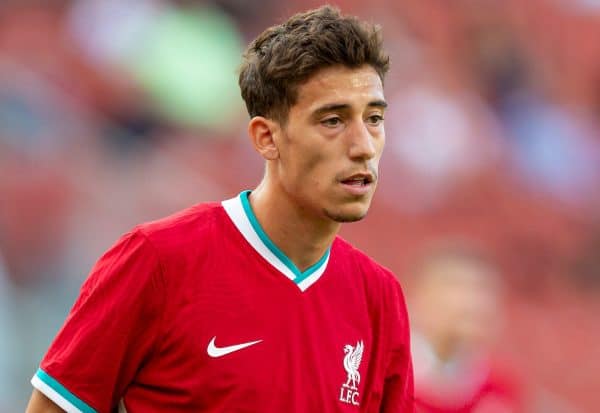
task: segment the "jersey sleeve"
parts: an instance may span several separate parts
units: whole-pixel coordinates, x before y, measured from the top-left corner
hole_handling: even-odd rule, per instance
[[[389,306],[390,346],[390,356],[386,371],[381,412],[386,413],[414,413],[414,383],[412,361],[410,349],[410,331],[407,311],[403,295],[399,284],[394,278]]]
[[[53,341],[31,381],[32,385],[68,412],[110,412],[118,402],[140,366],[153,350],[159,332],[165,293],[160,264],[153,247],[141,232],[134,231],[121,238],[96,264],[81,289],[80,294],[64,324]]]

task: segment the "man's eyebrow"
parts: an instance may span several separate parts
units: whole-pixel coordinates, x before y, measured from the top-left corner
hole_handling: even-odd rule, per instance
[[[377,100],[375,101],[369,102],[368,105],[370,107],[376,107],[387,108],[388,106],[387,102],[383,100]]]
[[[314,110],[314,114],[317,115],[329,112],[336,111],[341,111],[350,109],[352,107],[348,104],[338,103],[334,103],[330,104],[326,104]],[[367,106],[370,107],[387,108],[388,105],[386,101],[382,100],[376,100],[368,103]]]
[[[345,104],[333,103],[331,104],[326,104],[322,106],[321,106],[314,110],[314,114],[317,115],[329,112],[335,111],[346,110],[350,109],[350,104]]]

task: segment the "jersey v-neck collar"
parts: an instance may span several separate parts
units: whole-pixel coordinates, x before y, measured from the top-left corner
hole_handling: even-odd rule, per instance
[[[304,291],[318,280],[325,271],[328,263],[330,252],[330,247],[325,253],[316,263],[304,271],[300,271],[297,267],[272,241],[267,235],[260,225],[251,207],[248,197],[251,191],[242,191],[237,197],[222,201],[222,205],[228,215],[247,242],[270,264],[281,273],[295,283],[300,290]]]

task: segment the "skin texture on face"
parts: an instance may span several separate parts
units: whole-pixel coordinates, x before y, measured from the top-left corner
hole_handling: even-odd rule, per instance
[[[289,110],[286,121],[282,124],[276,120],[258,116],[251,119],[248,126],[249,135],[255,148],[266,161],[266,173],[260,184],[251,192],[249,200],[258,221],[267,235],[299,269],[304,270],[317,262],[331,245],[342,222],[358,221],[366,215],[377,183],[379,161],[385,142],[383,119],[386,106],[381,79],[372,67],[349,68],[342,66],[333,66],[319,71],[298,87],[297,101]]]
[[[383,121],[385,105],[382,82],[375,70],[369,66],[351,69],[340,65],[321,70],[299,87],[297,102],[290,109],[286,122],[273,137],[279,155],[268,171],[274,181],[289,198],[306,213],[317,219],[324,219],[338,222],[348,222],[360,220],[366,215],[377,184],[378,166],[385,141]]]

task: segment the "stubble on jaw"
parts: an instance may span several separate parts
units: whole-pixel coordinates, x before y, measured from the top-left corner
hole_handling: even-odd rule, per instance
[[[323,210],[324,215],[333,221],[339,223],[350,223],[359,221],[363,219],[367,214],[367,212],[359,215],[351,214],[353,215],[347,214],[337,213],[324,209]]]

